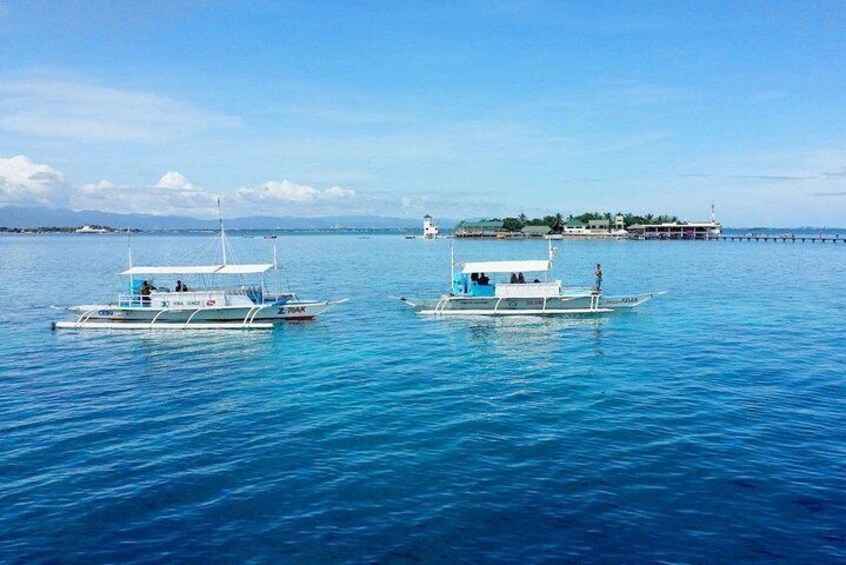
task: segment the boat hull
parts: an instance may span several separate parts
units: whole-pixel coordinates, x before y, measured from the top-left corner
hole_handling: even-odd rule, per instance
[[[123,307],[112,304],[104,305],[83,305],[67,308],[79,317],[74,322],[58,322],[55,327],[59,329],[73,329],[113,327],[123,326],[127,329],[147,329],[181,327],[199,329],[221,329],[221,327],[234,327],[248,329],[266,329],[283,322],[313,319],[335,305],[346,301],[310,301],[290,302],[282,305],[269,303],[250,306],[232,306],[189,308],[164,308],[139,306],[131,307]]]
[[[634,296],[616,297],[605,298],[596,294],[588,294],[542,298],[508,298],[486,297],[443,296],[438,299],[401,299],[409,306],[422,315],[454,316],[459,315],[473,316],[477,315],[492,316],[534,315],[539,316],[603,314],[636,307],[650,300],[661,293],[651,293]]]

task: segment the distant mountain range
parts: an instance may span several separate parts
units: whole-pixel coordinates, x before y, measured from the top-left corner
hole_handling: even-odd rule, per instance
[[[161,216],[145,214],[120,214],[93,210],[79,211],[58,208],[5,206],[0,208],[0,227],[15,228],[60,227],[76,227],[86,225],[98,225],[124,229],[129,228],[145,230],[171,230],[216,229],[218,225],[218,220],[206,220],[181,216]],[[239,230],[306,229],[422,229],[422,218],[405,218],[373,216],[280,217],[262,216],[225,219],[227,229]],[[455,220],[444,220],[440,225],[450,228],[455,224]]]

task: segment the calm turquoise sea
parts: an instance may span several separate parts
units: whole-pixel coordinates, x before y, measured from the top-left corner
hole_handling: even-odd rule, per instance
[[[48,324],[62,316],[49,307],[108,298],[118,293],[127,247],[124,236],[41,236],[0,236],[0,562],[342,562],[357,563],[600,561],[695,563],[784,560],[817,563],[846,561],[846,244],[691,242],[562,242],[554,270],[569,284],[591,284],[593,264],[602,262],[607,293],[670,291],[638,311],[599,318],[423,319],[390,297],[440,292],[448,286],[448,241],[405,240],[401,236],[283,235],[278,241],[288,283],[304,297],[352,299],[316,321],[249,333],[53,333]],[[208,243],[198,236],[134,236],[136,264],[174,262]],[[456,255],[466,260],[545,257],[545,242],[460,242]],[[272,255],[268,239],[232,238],[240,261],[265,261]]]

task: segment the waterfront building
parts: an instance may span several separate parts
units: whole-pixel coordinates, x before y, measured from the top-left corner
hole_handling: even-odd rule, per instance
[[[561,234],[550,234],[546,236],[549,239],[625,239],[628,233],[622,228],[617,228],[618,223],[615,218],[615,229],[610,229],[610,221],[606,219],[594,220],[589,220],[587,224],[578,220],[570,219],[564,226]],[[618,218],[622,219],[622,215]]]
[[[471,237],[483,238],[488,237],[495,238],[501,233],[506,233],[503,229],[503,222],[500,220],[463,220],[456,225],[455,232],[455,237]]]
[[[529,225],[524,227],[520,230],[524,237],[531,238],[541,238],[547,235],[552,231],[550,226],[544,225]]]
[[[437,226],[430,215],[426,214],[423,219],[423,237],[426,239],[433,239],[437,238],[439,234],[439,230]]]
[[[721,231],[721,225],[713,219],[711,221],[703,222],[673,222],[657,224],[637,224],[627,227],[631,239],[707,239],[720,235]]]

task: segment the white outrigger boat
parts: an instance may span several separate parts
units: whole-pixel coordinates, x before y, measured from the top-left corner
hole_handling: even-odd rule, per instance
[[[133,266],[131,248],[129,252],[129,268],[119,274],[130,278],[127,292],[119,294],[116,302],[105,304],[87,304],[64,308],[76,316],[74,321],[53,322],[52,329],[117,329],[140,330],[179,329],[271,329],[279,322],[312,319],[330,308],[348,300],[326,301],[303,300],[290,292],[275,292],[268,287],[265,274],[277,268],[275,240],[272,264],[235,264],[227,262],[227,243],[222,221],[220,235],[223,261],[219,264],[170,266]],[[185,283],[190,290],[172,290],[164,286],[156,287],[152,284],[155,276],[168,277],[173,280]],[[232,281],[237,276],[237,285],[218,284],[221,279]],[[259,279],[251,283],[244,279],[249,274]]]
[[[655,292],[636,295],[605,297],[597,287],[564,287],[560,280],[551,279],[554,249],[549,241],[549,257],[545,260],[491,261],[463,263],[459,272],[451,252],[451,263],[452,279],[451,292],[438,298],[424,299],[402,298],[400,299],[420,314],[442,316],[463,315],[467,316],[562,315],[602,314],[636,307],[665,292]],[[530,273],[531,282],[511,282],[511,276]],[[487,279],[488,274],[506,278],[501,281]]]

